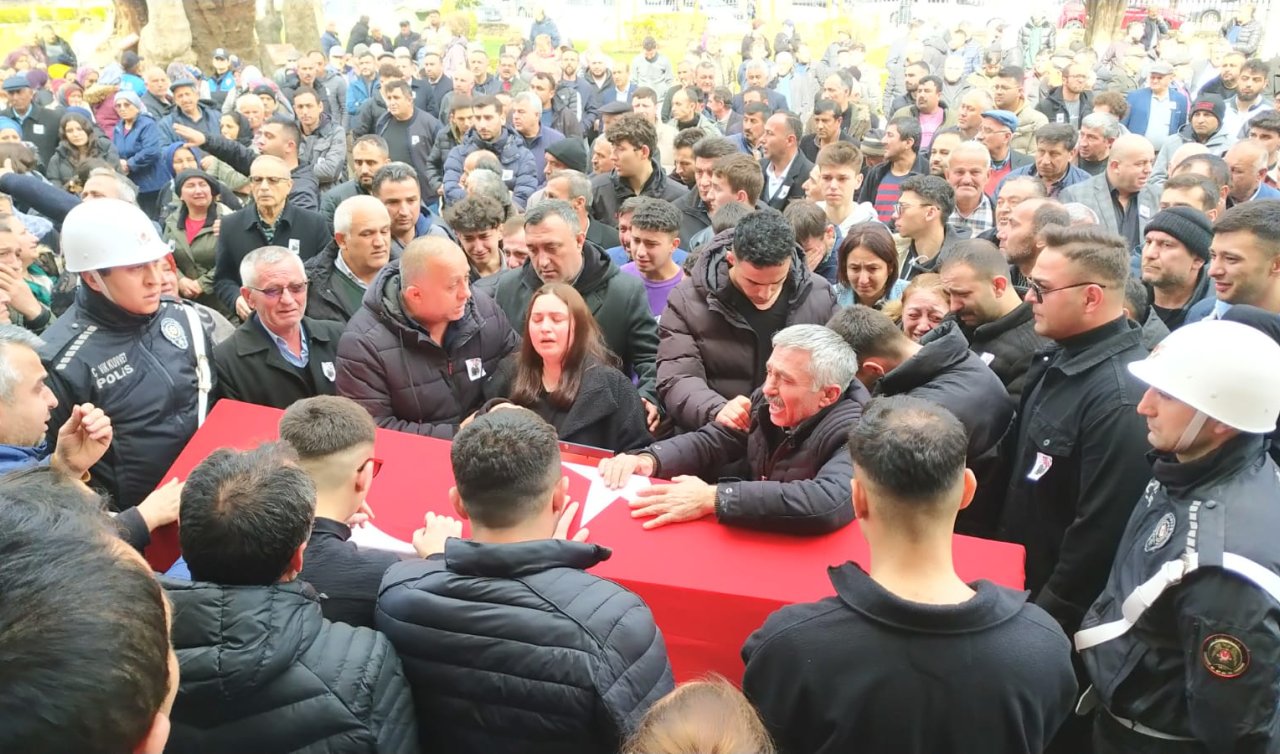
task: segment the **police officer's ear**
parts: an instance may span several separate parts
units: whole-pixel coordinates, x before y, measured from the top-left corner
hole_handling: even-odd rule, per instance
[[[104,285],[99,275],[93,272],[80,272],[81,282],[86,285],[92,290],[98,293],[104,293]]]

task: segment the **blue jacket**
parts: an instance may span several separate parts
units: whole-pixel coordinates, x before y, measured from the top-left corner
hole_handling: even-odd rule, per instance
[[[42,464],[47,463],[47,443],[42,443],[37,446],[0,445],[0,475]]]
[[[128,176],[138,187],[139,193],[148,193],[157,191],[165,187],[168,179],[161,165],[165,140],[161,129],[153,117],[146,114],[139,114],[132,129],[125,133],[123,120],[117,124],[114,130],[112,140],[121,158],[127,162],[129,171]]]
[[[529,38],[530,42],[535,42],[538,35],[545,33],[549,36],[553,48],[559,47],[560,43],[560,36],[557,25],[548,17],[544,16],[542,20],[533,22],[530,29]]]
[[[566,136],[554,128],[544,126],[539,129],[539,135],[531,140],[520,135],[520,143],[533,154],[538,184],[541,186],[544,182],[543,177],[545,165],[545,151],[547,147],[563,140]]]
[[[195,129],[208,136],[216,136],[221,135],[221,114],[201,102],[198,106],[200,114],[200,121],[194,121],[185,115],[177,106],[167,115],[159,121],[164,139],[169,142],[178,141],[173,129],[174,123]]]
[[[371,82],[366,82],[357,74],[352,74],[348,81],[346,108],[348,115],[356,115],[365,101],[369,99],[378,89],[380,80],[376,75]]]
[[[1143,88],[1129,92],[1126,98],[1130,108],[1128,115],[1123,121],[1123,125],[1132,132],[1140,135],[1146,133],[1150,111],[1152,92],[1151,88]],[[1171,87],[1168,91],[1168,96],[1174,104],[1174,110],[1170,118],[1169,135],[1175,134],[1187,122],[1188,114],[1188,101],[1186,95]]]
[[[504,171],[503,179],[508,187],[512,190],[515,204],[523,210],[527,200],[538,187],[540,174],[536,172],[533,154],[521,144],[521,138],[510,128],[504,127],[495,142],[487,143],[482,141],[474,128],[467,132],[459,145],[450,150],[444,166],[444,178],[445,198],[447,203],[456,203],[467,195],[460,183],[464,161],[469,154],[482,147],[497,154]]]
[[[1051,197],[1056,198],[1058,192],[1073,185],[1090,180],[1093,176],[1086,171],[1070,163],[1067,172],[1061,180],[1055,185],[1055,189],[1051,193]],[[1038,172],[1034,163],[1032,163],[1012,170],[998,183],[995,191],[992,195],[993,206],[1003,186],[1009,180],[1015,177],[1024,176],[1038,177]]]

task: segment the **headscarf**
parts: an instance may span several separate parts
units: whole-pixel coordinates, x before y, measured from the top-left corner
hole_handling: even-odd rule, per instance
[[[139,95],[131,89],[122,89],[116,93],[116,97],[115,102],[126,101],[134,105],[140,112],[144,114],[148,112]]]
[[[82,87],[87,86],[86,82],[91,74],[96,72],[95,68],[91,66],[83,66],[76,70],[75,81]]]
[[[83,95],[83,87],[79,84],[73,81],[65,81],[57,90],[56,98],[59,105],[65,108],[70,107],[68,103],[68,98],[72,92],[79,92]]]
[[[29,84],[33,90],[38,90],[43,89],[49,80],[48,73],[42,69],[34,68],[26,72]]]
[[[7,130],[15,130],[21,137],[22,133],[22,128],[19,122],[9,117],[0,117],[0,132]]]
[[[169,179],[173,179],[175,175],[173,168],[173,157],[179,149],[189,149],[199,164],[205,155],[201,150],[196,147],[188,145],[181,141],[170,143],[165,147],[160,168]]]
[[[119,64],[114,62],[105,66],[101,71],[97,84],[105,86],[120,86],[123,79],[123,70]]]
[[[236,122],[238,126],[238,135],[236,141],[245,146],[251,146],[253,139],[253,130],[247,118],[237,111],[233,109],[231,112],[222,114],[223,117],[232,117]]]

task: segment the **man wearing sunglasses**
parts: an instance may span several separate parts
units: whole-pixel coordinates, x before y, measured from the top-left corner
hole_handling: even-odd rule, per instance
[[[1129,270],[1128,244],[1121,236],[1094,226],[1063,227],[1052,225],[1042,232],[1046,244],[1029,275],[1027,301],[1031,304],[1036,333],[1056,343],[1036,353],[1026,378],[1021,409],[1011,437],[1015,443],[1009,491],[1002,518],[1002,536],[1026,546],[1026,585],[1036,603],[1057,619],[1069,636],[1078,628],[1085,612],[1102,591],[1129,515],[1150,478],[1145,420],[1135,411],[1145,389],[1125,366],[1146,356],[1139,327],[1124,316],[1124,289]],[[1068,722],[1065,735],[1087,735]]]
[[[305,318],[308,292],[308,281],[301,259],[286,247],[266,246],[249,253],[241,263],[242,296],[252,310],[251,316],[229,337],[214,349],[214,361],[223,397],[283,409],[298,400],[314,396],[335,394],[337,345],[344,327],[342,322]]]

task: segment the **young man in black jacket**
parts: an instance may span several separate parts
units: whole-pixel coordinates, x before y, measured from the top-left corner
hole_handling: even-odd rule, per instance
[[[966,583],[953,571],[952,532],[957,513],[971,501],[978,481],[965,467],[966,431],[954,415],[930,401],[906,396],[874,399],[848,438],[855,473],[851,484],[853,507],[872,552],[868,570],[853,562],[828,570],[837,596],[779,609],[742,647],[746,669],[742,685],[783,752],[810,754],[862,751],[902,754],[949,754],[979,750],[987,754],[1028,754],[1041,751],[1071,710],[1077,688],[1072,670],[1070,644],[1060,627],[1041,609],[1027,602],[1026,594],[983,581]]]
[[[286,411],[279,424],[280,438],[298,454],[298,464],[316,484],[316,516],[299,579],[310,583],[321,596],[321,612],[327,620],[372,628],[379,586],[386,570],[401,559],[395,553],[360,548],[351,540],[352,526],[367,522],[370,514],[365,499],[382,463],[375,455],[376,426],[367,411],[349,399],[335,396],[319,396],[294,402]]]
[[[674,687],[664,641],[647,607],[634,593],[585,571],[611,555],[607,548],[586,543],[586,530],[565,538],[577,505],[569,502],[556,431],[529,410],[511,408],[479,416],[455,436],[450,454],[456,485],[448,493],[455,511],[471,522],[471,539],[459,539],[461,523],[429,514],[426,527],[415,534],[414,542],[444,554],[394,565],[383,579],[376,620],[407,665],[424,750],[456,752],[500,751],[509,754],[593,754],[616,751],[650,706]]]

